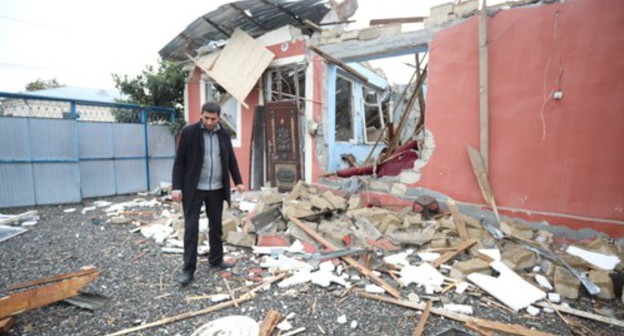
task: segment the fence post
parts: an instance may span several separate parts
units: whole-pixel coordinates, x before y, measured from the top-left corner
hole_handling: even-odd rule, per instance
[[[148,113],[147,108],[143,108],[141,112],[141,122],[143,123],[144,131],[145,158],[146,180],[146,185],[147,191],[151,191],[150,180],[150,176],[149,157],[149,153],[148,130]]]
[[[78,118],[77,112],[76,101],[72,100],[70,102],[70,119],[75,120],[79,119]]]

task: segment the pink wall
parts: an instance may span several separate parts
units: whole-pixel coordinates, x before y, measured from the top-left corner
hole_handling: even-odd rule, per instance
[[[490,132],[490,179],[498,206],[544,213],[551,223],[598,228],[616,236],[624,236],[624,79],[624,0],[572,0],[561,3],[504,10],[488,20]],[[474,17],[436,34],[430,45],[430,61],[426,127],[433,133],[436,147],[430,161],[422,170],[421,186],[442,192],[461,201],[482,204],[482,198],[467,156],[466,145],[479,149],[478,18]],[[552,100],[552,91],[563,91],[563,100]]]

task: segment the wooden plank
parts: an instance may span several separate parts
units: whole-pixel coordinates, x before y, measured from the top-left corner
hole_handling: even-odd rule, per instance
[[[418,23],[423,22],[424,18],[425,17],[404,17],[400,18],[395,18],[377,19],[373,19],[369,21],[369,25],[371,26],[378,25],[382,25],[399,23],[403,24],[404,23]]]
[[[421,336],[424,330],[427,321],[430,314],[430,311],[432,307],[432,302],[431,300],[427,301],[427,302],[423,312],[419,321],[416,328],[413,333],[413,336]]]
[[[0,318],[12,316],[55,302],[62,300],[66,298],[78,295],[79,290],[95,279],[100,274],[96,272],[61,281],[50,285],[21,292],[0,298]]]
[[[271,309],[267,314],[261,326],[261,328],[259,336],[270,336],[273,331],[279,322],[281,320],[282,316],[278,311]]]
[[[150,323],[122,330],[108,335],[109,336],[115,336],[122,335],[138,331],[183,320],[213,312],[225,308],[234,306],[235,302],[240,303],[251,300],[255,297],[255,292],[276,281],[283,279],[288,274],[281,274],[281,275],[268,279],[245,294],[240,296],[238,299],[225,302],[196,311],[192,311],[169,317]]]
[[[488,58],[487,35],[487,7],[486,0],[482,0],[482,6],[479,18],[479,73],[480,89],[479,93],[480,101],[480,151],[483,158],[485,172],[488,173],[489,151],[489,113],[488,92],[489,88],[488,75]]]
[[[77,277],[90,274],[97,272],[96,268],[92,266],[88,266],[83,268],[82,270],[70,273],[58,275],[26,282],[18,283],[10,286],[5,289],[5,291],[9,291],[35,286],[41,285],[62,280],[70,278]]]
[[[12,326],[14,325],[15,319],[14,317],[9,317],[0,320],[0,334],[2,334],[9,331]]]
[[[467,145],[467,148],[472,167],[483,197],[485,201],[493,210],[497,220],[500,222],[500,218],[493,194],[491,188],[489,181],[487,172],[484,165],[483,159],[478,151],[471,147],[472,146]]]
[[[339,257],[342,259],[376,284],[383,288],[388,293],[392,296],[398,299],[400,295],[399,291],[374,274],[373,274],[371,270],[367,268],[354,259],[350,257]],[[290,217],[289,220],[318,242],[328,248],[336,251],[339,248],[324,238],[318,233],[312,229],[308,227],[298,219],[294,217]]]
[[[348,73],[352,75],[360,80],[365,83],[368,83],[368,78],[363,75],[342,61],[336,58],[320,49],[313,45],[310,45],[308,48],[312,50],[328,61],[340,67]]]
[[[439,308],[432,307],[429,311],[433,314],[465,323],[472,321],[479,326],[485,328],[509,334],[521,336],[556,336],[550,333],[529,329],[521,325],[513,324],[506,324],[494,321],[478,318],[449,311]],[[416,310],[424,310],[427,306],[423,303],[414,303],[407,301],[399,300],[384,296],[377,295],[364,292],[358,292],[358,296],[366,298],[396,305]]]
[[[480,335],[487,336],[495,336],[494,334],[484,329],[479,326],[473,321],[469,321],[464,324],[466,328],[470,329],[476,332]]]
[[[0,225],[5,225],[20,221],[21,220],[25,218],[27,218],[35,216],[38,214],[38,210],[31,210],[33,211],[29,211],[6,218],[0,218]]]
[[[458,245],[454,251],[451,251],[447,252],[432,262],[432,265],[437,268],[438,267],[451,259],[457,255],[473,245],[478,241],[474,239],[470,239],[470,240],[465,241]]]
[[[615,319],[600,315],[564,306],[560,305],[557,305],[545,302],[539,302],[534,305],[544,308],[552,308],[560,312],[596,321],[619,327],[624,329],[624,320]]]
[[[454,200],[450,199],[447,202],[450,213],[451,212],[454,224],[459,235],[461,240],[464,241],[468,240],[469,238],[465,224],[460,216],[460,214],[456,204]]]

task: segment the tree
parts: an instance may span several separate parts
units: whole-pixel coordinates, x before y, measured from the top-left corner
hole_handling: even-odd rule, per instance
[[[152,106],[176,108],[176,121],[171,126],[171,130],[175,135],[184,124],[182,109],[184,105],[184,90],[187,73],[180,64],[164,60],[160,60],[157,69],[150,65],[146,66],[142,73],[131,79],[126,75],[121,76],[117,74],[112,75],[116,87],[129,98],[122,100],[118,102],[137,104],[144,106]],[[118,110],[114,113],[117,121],[126,122],[133,120],[137,120],[136,113]],[[150,122],[159,119],[158,114],[150,114],[149,118]]]
[[[31,91],[35,91],[47,89],[56,88],[65,86],[64,84],[60,84],[57,80],[58,79],[54,78],[49,80],[43,80],[39,78],[36,81],[28,83],[25,87],[25,90],[31,92]]]

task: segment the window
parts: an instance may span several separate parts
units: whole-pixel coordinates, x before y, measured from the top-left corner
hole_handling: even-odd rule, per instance
[[[352,82],[341,76],[336,76],[335,117],[336,141],[348,141],[352,140],[354,136],[353,123],[353,105],[352,101],[353,91],[353,86]]]
[[[232,140],[234,146],[240,146],[240,129],[239,120],[241,110],[240,105],[236,99],[228,95],[224,99],[221,103],[220,101],[221,111],[221,125],[225,127],[229,132],[231,136]]]
[[[362,85],[362,91],[364,115],[365,142],[375,142],[383,135],[382,131],[384,126],[382,105],[379,100],[379,93],[375,90]]]

